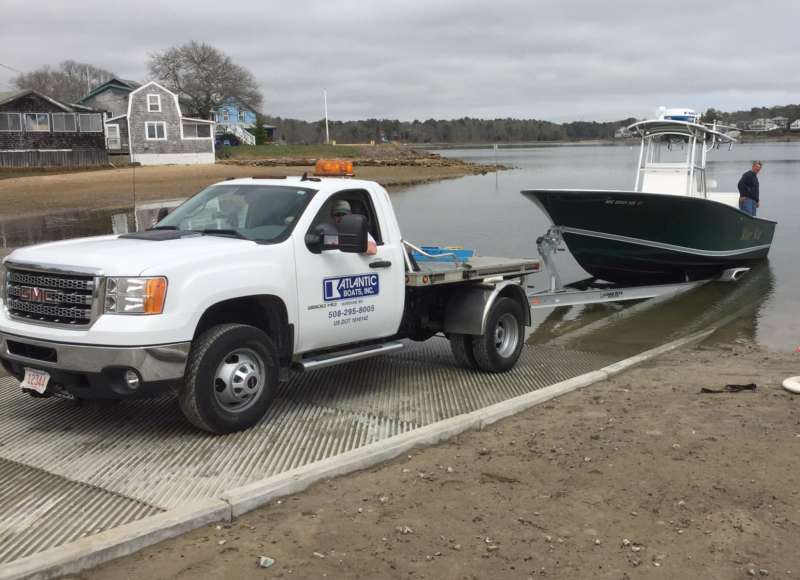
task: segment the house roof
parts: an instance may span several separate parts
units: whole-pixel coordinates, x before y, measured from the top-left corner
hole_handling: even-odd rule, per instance
[[[114,80],[119,80],[126,84],[132,88],[137,88],[142,85],[141,84],[140,82],[132,80],[126,79],[116,79]]]
[[[19,96],[22,96],[23,94],[27,94],[28,91],[24,90],[18,90],[14,91],[0,91],[0,104],[13,100]]]
[[[136,81],[115,77],[96,87],[78,101],[79,104],[90,98],[110,88],[114,88],[128,91],[130,92],[140,87],[142,85]]]
[[[30,89],[23,89],[23,90],[0,92],[0,105],[7,103],[27,95],[32,94],[50,102],[65,111],[69,112],[73,112],[77,110],[91,111],[92,110],[85,107],[74,107],[43,94],[38,91]]]
[[[74,103],[69,103],[69,105],[73,110],[77,111],[92,112],[97,112],[93,108],[82,105],[81,105]]]
[[[211,120],[189,117],[185,116],[181,116],[181,120],[184,121],[189,121],[208,124],[214,124],[215,122]]]

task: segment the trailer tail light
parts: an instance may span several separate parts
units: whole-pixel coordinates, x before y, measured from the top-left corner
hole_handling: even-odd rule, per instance
[[[316,162],[314,176],[340,177],[344,176],[349,177],[354,176],[352,161],[338,160],[329,160],[321,159]]]

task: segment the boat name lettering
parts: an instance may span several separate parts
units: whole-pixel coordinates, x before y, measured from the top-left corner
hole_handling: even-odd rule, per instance
[[[605,298],[617,298],[622,296],[624,291],[620,290],[612,290],[614,291],[610,291],[603,293],[602,297]]]
[[[745,226],[742,231],[741,237],[741,241],[760,240],[762,235],[761,229],[748,226]]]

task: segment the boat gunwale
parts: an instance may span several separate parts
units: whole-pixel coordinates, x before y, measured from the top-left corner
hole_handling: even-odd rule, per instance
[[[520,192],[523,196],[530,198],[527,194],[534,194],[537,192],[549,193],[570,194],[595,193],[600,194],[622,194],[642,196],[654,196],[676,198],[684,199],[693,202],[708,202],[720,205],[732,211],[738,212],[742,216],[750,219],[777,225],[777,221],[750,215],[737,208],[730,205],[710,198],[702,197],[694,197],[683,194],[676,194],[657,192],[642,192],[631,190],[606,190],[584,189],[527,189]]]

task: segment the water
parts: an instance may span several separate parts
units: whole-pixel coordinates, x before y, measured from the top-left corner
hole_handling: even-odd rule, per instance
[[[790,352],[800,344],[797,319],[800,308],[800,270],[794,264],[794,253],[800,242],[800,144],[780,143],[737,146],[733,149],[710,152],[707,178],[717,180],[719,191],[735,191],[737,180],[755,158],[765,162],[760,177],[762,196],[760,216],[779,221],[768,262],[750,272],[742,282],[730,284],[710,284],[674,299],[656,302],[612,304],[535,311],[535,323],[530,340],[626,355],[702,328],[734,320],[717,337],[720,342],[751,341],[771,349]],[[487,164],[500,163],[514,170],[439,182],[393,192],[392,198],[405,238],[416,243],[459,244],[477,249],[481,254],[511,257],[536,257],[536,238],[547,230],[550,220],[518,192],[528,188],[568,188],[632,189],[639,147],[581,145],[501,149],[496,153],[491,149],[447,149],[441,154]],[[110,233],[112,215],[122,211],[131,227],[134,222],[132,209],[69,212],[23,219],[0,220],[0,257],[14,247],[55,239]],[[557,254],[560,274],[567,283],[587,276],[567,252]],[[548,285],[543,275],[536,275],[530,281],[541,290]]]
[[[748,274],[746,281],[729,284],[713,283],[674,300],[640,307],[628,305],[599,305],[537,313],[538,326],[533,335],[544,340],[568,342],[573,347],[592,348],[613,336],[616,349],[625,352],[714,324],[735,319],[722,336],[727,340],[746,340],[778,351],[790,351],[800,345],[797,317],[800,312],[800,269],[795,266],[795,254],[800,242],[800,143],[736,145],[731,152],[726,148],[708,153],[707,178],[717,180],[719,191],[736,191],[737,180],[755,158],[765,162],[759,177],[762,201],[758,216],[779,221],[768,262]],[[518,193],[526,188],[571,188],[632,189],[638,157],[638,146],[575,145],[503,149],[454,149],[441,151],[443,155],[486,164],[500,163],[514,170],[430,184],[395,193],[392,197],[405,237],[414,242],[459,244],[478,249],[482,255],[537,257],[535,241],[549,227],[549,220],[538,208]],[[587,276],[566,252],[556,258],[565,283]],[[539,287],[547,285],[542,275],[532,281]]]

